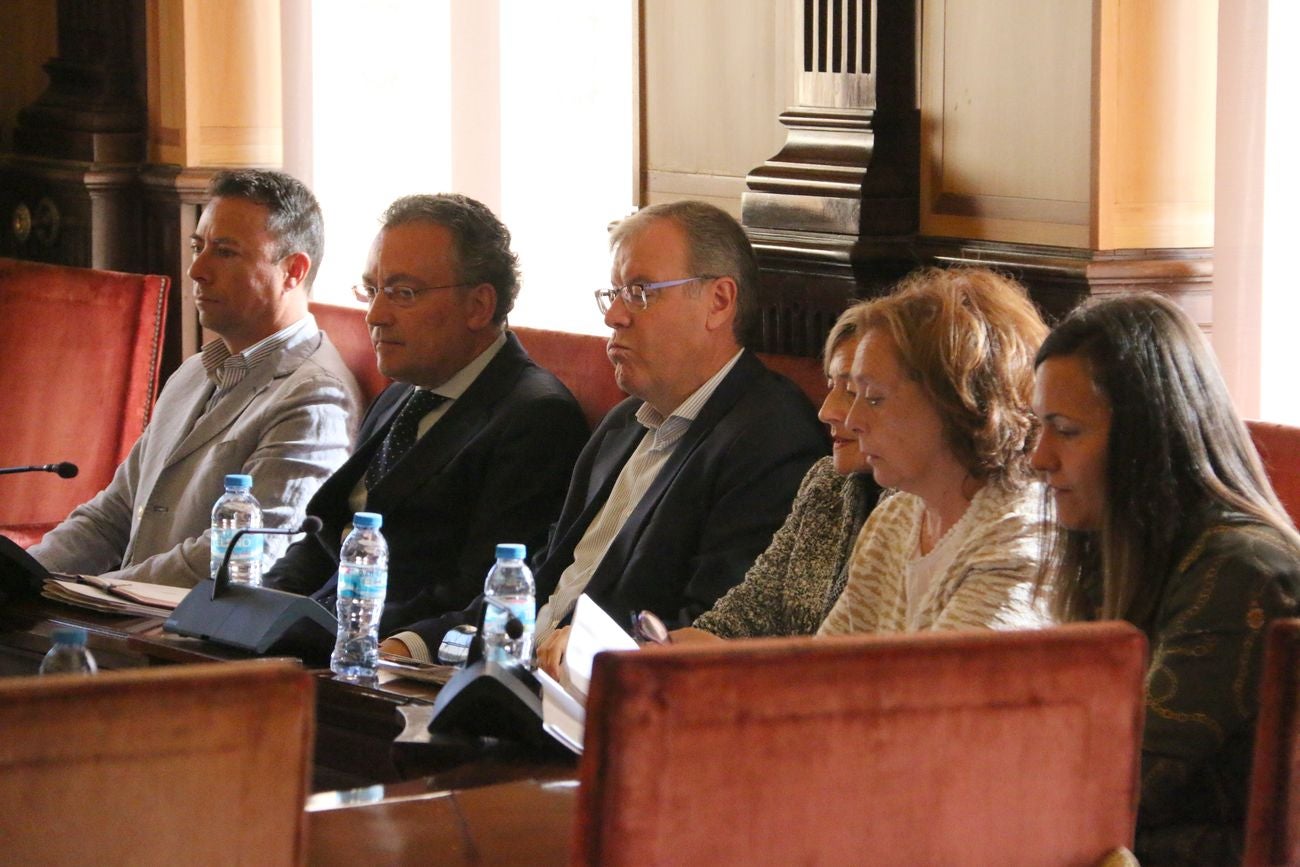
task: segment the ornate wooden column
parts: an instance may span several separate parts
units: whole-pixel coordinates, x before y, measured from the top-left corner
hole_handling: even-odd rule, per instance
[[[799,103],[779,116],[788,134],[782,150],[749,173],[742,201],[742,220],[760,256],[765,287],[763,349],[814,355],[832,319],[850,298],[874,294],[916,264],[988,264],[1018,276],[1048,316],[1059,314],[1089,294],[1147,289],[1174,296],[1206,329],[1210,327],[1209,286],[1212,270],[1216,13],[1213,4],[1149,3],[1142,0],[1060,0],[1046,5],[994,0],[790,0],[799,26],[791,36]]]
[[[14,153],[0,155],[0,213],[5,221],[0,237],[0,255],[73,265],[125,270],[139,270],[137,172],[145,151],[145,106],[143,96],[143,8],[140,0],[58,0],[58,55],[44,65],[50,83],[44,94],[21,112],[14,134]]]
[[[765,290],[763,341],[764,350],[815,355],[823,335],[851,297],[867,292],[905,271],[909,263],[894,250],[904,249],[917,228],[919,114],[916,103],[915,7],[911,0],[795,0],[797,28],[796,74],[799,103],[779,116],[788,138],[781,151],[750,172],[742,202],[742,219],[762,264]]]

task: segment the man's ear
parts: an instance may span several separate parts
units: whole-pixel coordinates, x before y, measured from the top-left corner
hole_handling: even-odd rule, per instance
[[[709,281],[708,296],[709,303],[706,324],[710,330],[726,329],[730,330],[737,313],[738,287],[734,279],[728,275]]]
[[[285,289],[292,289],[305,286],[311,266],[310,256],[305,252],[299,251],[286,256],[282,261],[285,272]]]
[[[472,330],[479,330],[491,326],[497,303],[497,291],[491,284],[481,283],[469,289],[465,297],[468,314],[467,323]]]

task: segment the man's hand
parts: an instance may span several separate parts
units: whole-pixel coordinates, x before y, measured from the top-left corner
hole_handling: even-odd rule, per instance
[[[569,636],[570,627],[566,626],[554,631],[541,642],[536,651],[537,666],[557,680],[561,680],[561,668]]]
[[[379,646],[379,652],[411,658],[411,652],[408,646],[402,641],[394,637],[391,637],[382,641]]]

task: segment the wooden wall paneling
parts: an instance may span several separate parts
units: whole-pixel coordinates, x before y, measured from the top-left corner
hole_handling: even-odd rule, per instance
[[[1215,134],[1218,24],[1216,3],[1175,0],[1099,0],[1096,113],[1098,129],[1095,232],[1092,245],[1099,250],[1213,246]]]
[[[139,269],[137,222],[139,205],[137,169],[144,152],[144,108],[138,71],[144,37],[142,0],[59,0],[54,23],[57,29],[56,54],[41,66],[49,84],[34,101],[17,113],[11,153],[0,155],[0,213],[4,218],[0,254],[39,261],[118,270]],[[12,9],[19,22],[49,23],[41,14]],[[7,61],[35,63],[34,55],[21,53]],[[35,37],[26,47],[34,51],[46,43]]]
[[[192,286],[186,272],[191,258],[189,244],[206,198],[206,190],[214,169],[181,169],[177,166],[155,166],[146,167],[142,174],[141,236],[146,240],[142,255],[145,272],[169,276],[170,288],[161,375],[167,376],[187,357],[199,349],[203,340],[192,296]]]
[[[193,167],[244,166],[281,166],[283,158],[283,121],[281,97],[280,4],[252,0],[226,0],[220,4],[195,0],[149,0],[147,7],[150,58],[149,83],[150,156],[154,162]]]
[[[791,13],[788,0],[642,0],[640,14],[641,41],[644,47],[641,72],[644,205],[686,198],[703,199],[739,216],[740,198],[749,169],[778,148],[785,138],[776,116],[793,100],[794,82],[789,69]]]
[[[12,146],[13,132],[20,110],[38,98],[48,85],[48,79],[42,65],[58,52],[56,6],[52,2],[33,3],[28,0],[0,0],[0,20],[5,23],[0,29],[0,56],[5,58],[5,74],[0,77],[0,150],[7,150]]]
[[[1075,247],[1090,247],[1092,27],[1093,0],[1060,0],[1045,4],[1024,4],[1015,0],[934,0],[923,5],[922,68],[921,233],[929,235]]]

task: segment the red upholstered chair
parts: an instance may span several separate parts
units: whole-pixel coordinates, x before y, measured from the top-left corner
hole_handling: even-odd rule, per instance
[[[609,410],[626,397],[615,381],[612,367],[606,355],[606,338],[597,336],[515,327],[514,331],[535,361],[555,374],[570,390],[583,408],[589,424],[594,428]],[[820,406],[828,390],[820,359],[761,353],[760,358],[769,368],[790,378],[806,393],[814,406]]]
[[[569,389],[578,401],[590,426],[595,427],[606,413],[626,397],[617,385],[605,349],[605,337],[524,327],[511,328],[535,362],[555,374]],[[320,326],[330,337],[357,379],[367,399],[371,400],[391,382],[379,372],[362,309],[313,301],[310,307]],[[772,354],[759,354],[768,367],[790,378],[803,389],[815,406],[819,406],[828,391],[820,361],[816,359]]]
[[[48,472],[0,476],[0,531],[26,546],[34,543],[73,509],[106,486],[147,423],[157,392],[168,282],[166,278],[0,259],[0,323],[4,323],[4,351],[0,363],[0,392],[5,404],[4,424],[0,426],[0,466],[73,462],[81,473],[69,481]]]
[[[1269,630],[1260,687],[1260,704],[1246,833],[1245,867],[1262,867],[1266,865],[1300,865],[1300,618],[1276,621]]]
[[[778,639],[658,648],[597,656],[588,706],[574,855],[582,864],[805,864],[1082,865],[1098,863],[1115,849],[1131,846],[1136,812],[1145,640],[1134,627],[1114,622],[1010,633],[970,632],[814,639]]]
[[[1267,422],[1252,420],[1245,422],[1264,464],[1270,481],[1281,502],[1294,522],[1300,525],[1300,428]]]
[[[534,361],[551,372],[564,383],[578,401],[590,426],[594,428],[609,411],[626,397],[616,383],[611,365],[606,354],[606,338],[597,336],[514,326],[513,331]]]
[[[139,865],[248,863],[285,866],[304,862],[305,815],[314,733],[314,678],[298,666],[281,661],[251,661],[104,672],[98,675],[0,678],[0,836],[5,864],[126,864]]]
[[[313,301],[309,306],[320,328],[327,334],[358,382],[368,406],[392,381],[379,372],[376,357],[365,320],[365,310],[360,308]]]
[[[820,408],[829,390],[827,380],[820,358],[764,353],[758,353],[761,359],[768,368],[789,378],[803,390],[814,407]]]

